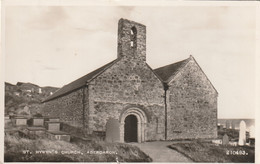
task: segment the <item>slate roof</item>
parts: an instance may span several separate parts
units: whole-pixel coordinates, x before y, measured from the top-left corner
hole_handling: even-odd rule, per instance
[[[65,94],[70,93],[70,92],[80,88],[86,85],[87,81],[88,82],[104,71],[111,66],[117,61],[117,59],[97,69],[82,77],[64,86],[55,92],[50,96],[46,98],[43,102],[46,102],[61,96]]]
[[[154,68],[154,72],[163,80],[163,82],[167,83],[170,82],[170,81],[174,75],[176,75],[180,69],[181,68],[188,62],[190,58],[184,60],[168,65],[155,69]]]
[[[109,63],[82,77],[64,86],[46,99],[42,102],[46,102],[54,99],[63,95],[71,92],[80,88],[84,86],[90,81],[98,75],[105,71],[108,68],[118,61],[118,59],[116,59]],[[169,83],[172,79],[179,71],[182,68],[193,58],[191,55],[190,57],[184,60],[168,65],[161,67],[158,68],[153,70],[151,69],[159,78],[162,82],[167,83]]]

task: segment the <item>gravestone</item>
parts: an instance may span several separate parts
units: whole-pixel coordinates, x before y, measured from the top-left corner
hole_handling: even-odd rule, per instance
[[[46,129],[49,131],[60,131],[60,122],[57,122],[47,121],[45,122],[46,126]]]
[[[249,138],[255,138],[255,127],[252,125],[250,128],[249,134]]]
[[[33,126],[43,126],[44,124],[44,118],[33,118]]]
[[[110,118],[107,122],[106,127],[106,136],[105,141],[108,142],[119,142],[120,140],[120,133],[119,126],[120,128],[118,120]]]
[[[6,125],[11,122],[11,120],[9,116],[5,116],[4,119],[5,117],[5,125]]]
[[[235,122],[233,120],[231,124],[232,124],[232,129],[235,129]]]
[[[229,129],[230,127],[230,122],[228,121],[226,121],[226,129]]]
[[[23,117],[19,118],[15,118],[15,124],[18,126],[23,126],[27,125],[27,118],[21,118]]]
[[[227,134],[226,133],[223,137],[222,142],[223,145],[228,145],[229,143],[229,138]]]
[[[242,146],[245,145],[246,139],[246,125],[245,121],[241,121],[240,123],[239,132],[239,140],[238,145]]]

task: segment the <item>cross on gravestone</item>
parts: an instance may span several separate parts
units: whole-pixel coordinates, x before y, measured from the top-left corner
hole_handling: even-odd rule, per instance
[[[226,133],[223,137],[222,142],[223,145],[228,145],[229,143],[229,138],[227,134]]]
[[[240,123],[239,132],[239,140],[238,145],[242,146],[245,145],[246,139],[246,125],[245,121],[241,121]]]
[[[106,127],[106,136],[105,141],[108,142],[119,142],[120,140],[120,136],[119,121],[115,119],[110,118],[107,122]]]

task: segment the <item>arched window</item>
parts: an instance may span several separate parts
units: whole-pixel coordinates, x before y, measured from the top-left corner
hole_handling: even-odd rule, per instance
[[[131,38],[130,46],[132,47],[136,47],[136,36],[137,32],[136,27],[133,26],[131,29],[130,34],[130,40]]]

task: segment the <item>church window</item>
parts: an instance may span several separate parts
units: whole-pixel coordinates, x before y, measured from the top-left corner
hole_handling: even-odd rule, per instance
[[[130,33],[130,46],[132,47],[136,47],[136,36],[137,32],[136,27],[132,27]]]

